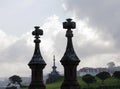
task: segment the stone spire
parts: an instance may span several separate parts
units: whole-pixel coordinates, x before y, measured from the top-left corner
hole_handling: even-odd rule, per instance
[[[52,69],[53,67],[53,72],[57,72],[56,69],[57,68],[55,64],[55,54],[53,57],[53,65]]]
[[[53,57],[53,64],[52,68],[53,70],[51,72],[48,76],[47,81],[46,79],[46,83],[50,83],[54,82],[62,77],[60,76],[59,72],[55,69],[57,68],[55,64],[55,54]]]
[[[53,66],[55,66],[55,54],[53,57]]]
[[[63,22],[63,28],[68,30],[66,32],[67,41],[67,45],[66,50],[64,54],[64,55],[60,61],[64,68],[64,80],[61,86],[61,89],[80,89],[80,86],[78,82],[77,81],[77,76],[76,72],[77,74],[77,70],[76,68],[80,61],[75,52],[73,46],[72,40],[73,34],[71,29],[75,29],[76,25],[75,22],[72,22],[72,19],[68,18],[70,19],[67,19],[67,22]]]
[[[35,36],[34,44],[35,42],[35,48],[33,56],[31,60],[28,65],[29,65],[29,66],[32,71],[31,82],[28,89],[45,89],[45,86],[43,82],[43,68],[44,68],[46,64],[45,61],[44,61],[40,51],[39,43],[42,41],[38,38],[40,38],[39,35],[43,35],[43,30],[38,28],[40,27],[39,26],[35,26],[35,31],[31,32],[33,33],[31,34]]]

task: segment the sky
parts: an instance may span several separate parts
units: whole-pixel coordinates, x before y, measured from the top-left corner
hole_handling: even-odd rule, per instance
[[[66,29],[63,29],[62,24],[67,18],[72,18],[76,23],[76,29],[73,29],[73,35],[74,33],[73,42],[74,48],[76,52],[77,55],[81,61],[78,66],[77,69],[79,70],[80,68],[87,67],[107,67],[107,63],[111,62],[115,62],[116,66],[120,66],[120,46],[119,48],[120,43],[119,39],[120,39],[119,31],[120,27],[120,10],[119,12],[120,4],[120,0],[65,0],[0,0],[0,72],[0,77],[9,77],[16,74],[16,75],[23,76],[31,76],[31,71],[29,67],[28,68],[28,64],[32,57],[34,52],[34,45],[33,41],[35,37],[31,34],[34,29],[34,26],[40,26],[41,29],[43,29],[44,35],[40,37],[41,41],[40,46],[41,53],[44,59],[47,64],[44,70],[44,74],[48,74],[52,69],[51,67],[53,63],[53,55],[55,55],[56,59],[57,71],[58,69],[60,73],[63,73],[63,67],[60,62],[61,59],[64,54],[66,47],[66,36],[65,38]]]

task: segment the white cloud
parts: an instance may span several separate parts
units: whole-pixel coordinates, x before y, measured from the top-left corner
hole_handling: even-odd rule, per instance
[[[73,38],[73,42],[76,53],[80,59],[81,61],[79,68],[85,66],[95,66],[93,67],[101,66],[105,66],[107,62],[111,61],[115,61],[119,66],[120,62],[116,59],[108,60],[108,59],[116,57],[118,57],[119,53],[118,49],[115,49],[115,43],[114,43],[112,38],[108,40],[109,39],[104,39],[105,35],[95,27],[95,29],[93,26],[89,25],[89,20],[79,20],[75,18],[74,19],[75,23],[76,21],[77,26],[75,30],[73,30],[74,37]],[[34,38],[31,34],[32,30],[34,30],[34,28],[33,27],[31,31],[24,34],[18,38],[19,37],[13,37],[9,36],[4,32],[0,32],[1,39],[2,37],[7,40],[1,40],[0,43],[1,41],[4,45],[3,49],[1,52],[0,61],[2,65],[1,66],[0,71],[3,71],[4,72],[0,73],[1,76],[8,76],[11,74],[17,73],[22,76],[29,76],[31,75],[30,71],[31,71],[27,65],[30,60],[31,60],[34,50],[34,44],[33,42]],[[67,41],[65,35],[66,31],[67,30],[62,28],[62,22],[60,22],[60,20],[58,16],[54,15],[52,16],[47,18],[43,24],[40,28],[43,29],[44,33],[44,35],[40,37],[41,41],[40,46],[42,56],[47,64],[47,65],[44,70],[44,73],[49,73],[51,69],[53,59],[53,55],[56,55],[56,60],[58,68],[58,70],[63,72],[63,68],[59,61],[62,57],[65,51]],[[3,69],[6,70],[8,67],[10,70],[4,71],[3,70]],[[104,61],[104,64],[101,63]]]
[[[7,48],[8,46],[13,44],[17,39],[18,38],[8,35],[6,35],[1,29],[0,31],[0,50]]]
[[[0,74],[1,77],[6,77],[6,76],[8,77],[12,75],[13,74],[20,74],[22,76],[29,76],[30,74],[30,73],[26,75],[26,71],[28,72],[29,70],[27,65],[29,60],[31,59],[33,49],[32,46],[27,44],[27,42],[30,40],[26,38],[28,37],[29,38],[33,36],[29,36],[31,35],[27,33],[27,34],[20,37],[21,38],[11,36],[11,35],[6,34],[6,33],[1,30],[0,31],[0,49],[1,47],[0,54],[0,62],[1,68],[0,66],[0,71],[3,71]]]
[[[3,41],[1,38],[0,43],[4,44],[3,46],[6,46],[0,52],[1,56],[0,57],[1,60],[0,61],[1,66],[0,71],[2,71],[2,73],[0,73],[1,76],[6,76],[8,77],[12,75],[13,74],[17,74],[21,76],[29,76],[31,75],[30,70],[27,64],[31,59],[33,55],[34,51],[34,46],[33,39],[34,41],[34,36],[31,34],[34,29],[34,26],[31,31],[26,33],[19,37],[14,37],[10,36],[1,30],[0,33],[0,37],[4,39]],[[58,32],[61,31],[61,27],[59,19],[56,15],[50,16],[52,17],[47,18],[45,22],[41,27],[43,29],[44,33],[44,35],[40,37],[41,41],[40,45],[41,53],[44,59],[47,64],[47,65],[44,71],[45,74],[50,72],[51,68],[53,61],[53,55],[56,55],[56,53],[54,53],[54,44],[55,44],[54,40]],[[58,60],[56,60],[58,63],[59,59],[56,58]],[[9,68],[9,70],[5,70]],[[58,64],[60,65],[59,62]],[[0,46],[2,47],[2,45]]]

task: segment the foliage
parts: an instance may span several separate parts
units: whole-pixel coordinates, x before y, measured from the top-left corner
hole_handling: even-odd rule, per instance
[[[95,77],[89,74],[87,74],[83,76],[82,79],[82,80],[88,84],[89,87],[89,84],[96,82],[96,81]]]
[[[104,81],[104,85],[101,84],[101,80],[99,78],[95,77],[96,81],[97,82],[95,82],[91,84],[90,83],[90,88],[88,88],[88,87],[84,81],[83,82],[82,77],[78,77],[77,79],[81,87],[81,89],[102,89],[97,87],[101,87],[99,86],[104,87],[108,86],[106,87],[108,88],[102,88],[104,89],[120,89],[117,87],[120,87],[120,80],[116,79],[117,78],[111,77],[109,78]],[[61,77],[61,78],[53,83],[47,84],[46,85],[46,89],[60,89],[60,87],[63,81],[63,77]],[[29,89],[27,88],[20,88],[23,89]],[[115,88],[113,88],[113,87],[114,87]]]
[[[96,76],[103,81],[102,82],[103,84],[105,79],[106,81],[106,79],[111,77],[109,73],[107,72],[101,72],[96,75]]]
[[[22,79],[20,79],[22,78],[17,75],[12,75],[14,76],[9,77],[9,80],[13,83],[17,83],[21,86]]]
[[[120,71],[116,71],[113,73],[113,77],[118,78],[116,79],[120,79]]]

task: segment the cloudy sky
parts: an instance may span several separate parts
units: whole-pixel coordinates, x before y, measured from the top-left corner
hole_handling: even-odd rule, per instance
[[[53,57],[54,54],[56,57],[56,63],[58,67],[58,69],[61,73],[63,72],[63,68],[59,62],[63,55],[65,51],[66,45],[66,41],[65,34],[66,30],[62,28],[62,22],[64,22],[66,18],[72,18],[76,23],[77,27],[73,31],[74,35],[73,40],[74,48],[77,54],[81,61],[78,67],[78,69],[79,69],[83,67],[107,67],[106,63],[111,62],[115,62],[116,66],[120,66],[120,37],[119,33],[120,25],[120,0],[0,0],[0,72],[0,77],[7,77],[11,76],[15,74],[22,76],[29,76],[31,75],[31,71],[27,65],[29,61],[30,61],[34,51],[34,42],[33,44],[34,37],[30,33],[34,30],[34,26],[39,26],[43,29],[44,33],[44,34],[41,38],[41,52],[43,57],[47,64],[47,65],[44,70],[44,74],[50,73],[49,72],[53,69],[51,69]]]

